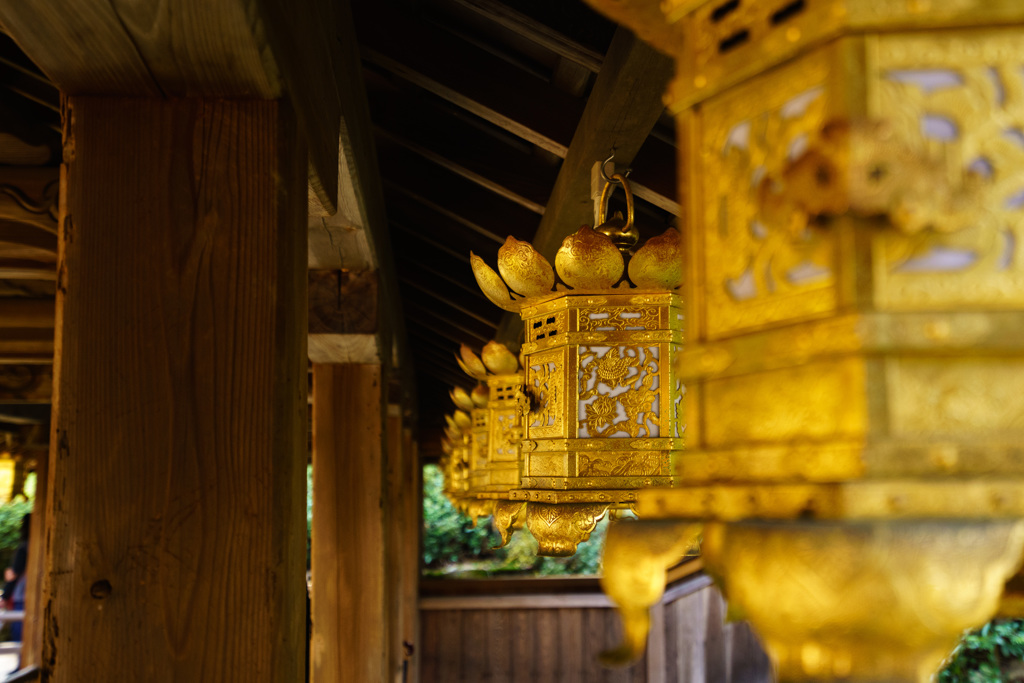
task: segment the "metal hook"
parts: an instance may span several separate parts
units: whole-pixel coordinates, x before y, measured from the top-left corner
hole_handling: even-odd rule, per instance
[[[621,181],[613,177],[615,174],[614,164],[613,167],[613,176],[609,176],[606,170],[607,165],[615,159],[615,150],[613,148],[609,157],[601,164],[601,174],[606,183],[621,183]],[[622,177],[628,177],[633,169],[627,168],[621,173]]]

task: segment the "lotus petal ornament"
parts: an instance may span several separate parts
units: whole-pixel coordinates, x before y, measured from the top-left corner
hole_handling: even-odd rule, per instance
[[[505,243],[498,251],[498,269],[505,283],[515,292],[526,297],[542,296],[551,292],[555,277],[552,265],[528,242],[518,240],[512,236],[508,236]]]
[[[453,402],[459,409],[467,411],[472,410],[475,406],[474,401],[466,390],[461,387],[454,387],[449,393],[450,396]]]
[[[624,269],[624,260],[622,254],[609,237],[595,231],[587,226],[583,226],[576,233],[565,238],[555,257],[555,265],[560,278],[571,287],[579,290],[608,289],[612,287],[621,279]]]
[[[462,410],[456,410],[453,417],[455,423],[460,429],[467,430],[472,426],[472,421],[468,413]]]
[[[492,374],[497,375],[507,375],[514,374],[518,371],[519,365],[518,359],[503,345],[494,341],[490,341],[482,349],[481,356],[483,363]]]
[[[457,362],[462,370],[468,375],[477,379],[484,379],[487,374],[487,370],[480,358],[467,346],[463,344],[460,347],[460,356],[456,356]]]
[[[631,257],[628,269],[629,279],[640,289],[673,290],[681,286],[683,279],[683,257],[682,236],[676,229],[670,228],[660,235],[652,238]]]
[[[485,408],[487,405],[489,397],[489,393],[487,387],[483,384],[478,384],[473,390],[470,395],[474,408]]]
[[[499,275],[478,256],[470,252],[471,267],[479,287],[486,297],[494,304],[507,311],[516,312],[521,308],[521,304],[513,300],[505,283]]]

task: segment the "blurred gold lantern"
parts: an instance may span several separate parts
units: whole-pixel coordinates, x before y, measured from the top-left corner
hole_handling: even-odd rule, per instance
[[[847,0],[800,1],[587,0],[677,58],[677,73],[666,100],[679,125],[682,206],[686,206],[688,344],[676,368],[686,384],[687,451],[678,461],[677,488],[644,491],[636,504],[642,521],[610,532],[605,561],[607,591],[625,607],[627,644],[611,658],[628,661],[642,648],[646,609],[658,593],[631,589],[664,581],[664,566],[704,528],[703,554],[735,613],[752,621],[786,681],[926,681],[962,631],[991,617],[1024,546],[1024,462],[1020,457],[1024,422],[1024,92],[1024,3],[977,0],[958,2]]]
[[[681,387],[671,361],[682,340],[682,310],[676,289],[681,283],[680,236],[673,228],[631,253],[637,241],[628,182],[621,175],[614,178],[626,191],[628,218],[611,219],[594,230],[585,226],[565,240],[555,258],[555,268],[528,243],[509,237],[498,253],[498,273],[471,253],[473,271],[485,295],[500,308],[519,313],[525,325],[525,342],[520,350],[523,363],[521,469],[520,485],[507,492],[516,515],[523,515],[543,555],[572,555],[608,509],[632,506],[639,488],[670,484],[674,457],[682,447]],[[605,189],[601,212],[612,187],[610,182]]]

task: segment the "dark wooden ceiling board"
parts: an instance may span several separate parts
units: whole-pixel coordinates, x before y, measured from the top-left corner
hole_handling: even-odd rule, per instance
[[[550,84],[438,28],[392,11],[382,2],[358,3],[357,28],[365,59],[480,116],[541,147],[561,156],[565,154],[585,103]]]
[[[474,302],[459,301],[454,299],[451,292],[439,293],[439,286],[429,281],[418,280],[405,276],[400,276],[399,280],[405,286],[413,288],[441,304],[440,310],[451,309],[471,318],[488,327],[497,330],[498,322],[484,317],[471,309]]]
[[[463,263],[466,270],[471,273],[469,262],[469,250],[484,254],[496,254],[501,243],[496,235],[485,235],[468,227],[448,213],[443,213],[440,207],[393,185],[386,185],[386,194],[389,198],[389,217],[392,228],[395,233],[396,252],[402,254],[418,254],[423,243],[429,244],[434,252],[441,251],[449,257]],[[400,238],[396,233],[403,233]]]
[[[494,334],[496,326],[488,321],[483,321],[476,317],[472,317],[454,307],[450,303],[430,295],[417,287],[409,285],[403,282],[400,286],[403,299],[410,313],[425,314],[437,320],[438,326],[449,325],[485,342],[490,340]]]
[[[437,137],[427,137],[421,141],[413,140],[406,136],[393,133],[383,128],[376,128],[378,139],[384,138],[465,179],[503,198],[539,215],[544,213],[544,204],[539,202],[509,188],[509,185],[529,176],[511,174],[506,166],[492,166],[479,170],[451,157],[459,155],[457,150],[473,149],[467,145],[447,146],[437,145]],[[546,201],[546,193],[543,188],[536,188],[535,197],[542,195]]]
[[[496,328],[501,316],[493,314],[489,309],[483,306],[483,302],[466,288],[456,285],[445,279],[434,276],[429,272],[409,263],[409,268],[402,268],[400,278],[406,285],[414,287],[433,297],[434,297],[484,323],[489,327]]]
[[[508,136],[497,136],[483,127],[467,126],[465,118],[453,115],[450,107],[443,108],[436,105],[436,98],[408,96],[390,90],[378,89],[370,93],[371,112],[376,126],[407,147],[417,147],[448,161],[451,169],[462,169],[463,176],[482,184],[489,184],[539,206],[541,214],[559,170],[521,146],[508,144]]]

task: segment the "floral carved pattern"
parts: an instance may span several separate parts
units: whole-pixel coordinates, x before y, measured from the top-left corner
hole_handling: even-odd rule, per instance
[[[659,435],[658,392],[660,370],[657,347],[631,346],[591,347],[580,346],[579,351],[579,372],[580,436],[601,438],[619,435],[633,437]]]

